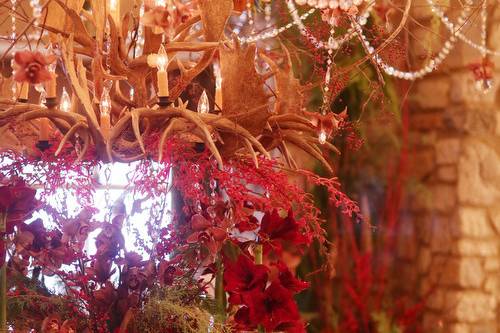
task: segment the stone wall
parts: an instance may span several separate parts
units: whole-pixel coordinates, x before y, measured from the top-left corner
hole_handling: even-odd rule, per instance
[[[494,89],[487,95],[477,92],[473,86],[471,72],[467,69],[467,65],[480,59],[480,53],[459,42],[457,47],[439,71],[415,82],[410,98],[411,154],[411,177],[407,208],[403,215],[398,248],[399,260],[396,267],[405,278],[402,284],[406,291],[427,299],[423,319],[424,332],[477,333],[500,333],[500,76],[498,72],[500,61],[496,61],[497,70]],[[489,47],[500,49],[500,11],[489,16],[495,21],[490,30]],[[415,58],[421,56],[425,50],[417,46],[411,50]],[[415,13],[424,21],[429,13]],[[479,40],[478,35],[471,34],[475,40]]]

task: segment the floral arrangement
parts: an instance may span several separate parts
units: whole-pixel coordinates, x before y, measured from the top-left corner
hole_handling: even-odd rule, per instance
[[[252,2],[225,0],[173,1],[149,1],[122,12],[118,1],[94,1],[85,9],[81,1],[50,1],[40,8],[41,16],[25,23],[40,34],[35,47],[14,53],[11,77],[0,80],[0,125],[2,135],[0,173],[2,232],[3,283],[0,325],[16,332],[111,332],[305,332],[308,325],[300,313],[295,297],[309,287],[310,276],[298,277],[294,271],[302,255],[312,246],[328,259],[326,233],[322,215],[307,190],[289,180],[292,174],[327,190],[330,204],[349,219],[362,220],[358,206],[345,195],[334,175],[329,155],[340,153],[332,141],[338,133],[353,131],[346,112],[327,112],[328,106],[348,81],[349,68],[334,74],[333,54],[335,29],[366,21],[371,4],[360,2],[309,1],[307,6],[322,10],[318,20],[329,37],[327,49],[318,50],[311,37],[306,43],[327,66],[313,64],[324,81],[322,112],[307,112],[308,92],[322,83],[306,82],[295,77],[293,44],[265,52],[250,41],[225,34],[234,27],[234,12],[248,9],[249,16],[262,5],[269,9],[270,1]],[[109,175],[109,163],[133,164],[121,197],[112,203],[109,199],[110,183],[99,183],[95,175],[100,169]],[[144,212],[147,235],[135,237],[136,252],[126,246],[125,233],[133,233],[129,219]],[[302,169],[296,159],[304,154],[323,166],[327,177]],[[96,193],[104,187],[106,207],[100,210]],[[329,260],[317,270],[324,272],[334,271]],[[73,212],[68,209],[68,197],[79,204]],[[48,286],[48,279],[59,282],[57,291]],[[11,44],[21,43],[21,36]]]

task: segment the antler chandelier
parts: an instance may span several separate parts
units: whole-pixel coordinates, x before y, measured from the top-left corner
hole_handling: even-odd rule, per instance
[[[238,39],[227,39],[224,33],[228,20],[234,9],[232,0],[209,0],[196,4],[176,1],[146,3],[141,21],[131,12],[121,15],[116,1],[106,2],[93,2],[90,10],[76,8],[76,2],[65,4],[58,2],[49,3],[41,10],[49,13],[44,23],[37,14],[32,21],[41,31],[49,31],[49,38],[38,41],[49,46],[43,53],[28,51],[16,53],[13,66],[17,83],[13,90],[15,101],[4,97],[0,102],[0,124],[30,123],[38,136],[36,145],[41,151],[56,143],[55,155],[67,148],[68,143],[78,150],[79,158],[84,158],[91,146],[100,160],[128,162],[152,156],[144,140],[150,133],[160,133],[157,158],[161,159],[165,140],[172,135],[178,135],[191,142],[204,143],[222,167],[224,158],[242,154],[252,156],[256,162],[258,153],[268,157],[270,149],[279,148],[293,165],[286,143],[294,144],[331,168],[321,152],[322,147],[336,152],[335,147],[326,140],[337,127],[340,117],[334,114],[313,119],[304,112],[303,87],[292,73],[290,63],[280,66],[269,56],[261,55],[271,70],[262,76],[255,71],[254,57],[257,50],[254,44],[242,45]],[[28,103],[28,95],[40,90],[41,104]],[[50,11],[58,11],[65,16],[66,22],[54,21]],[[201,83],[200,77],[208,73],[209,78]],[[269,81],[274,87],[274,94],[267,87]],[[136,53],[142,43],[142,56]],[[11,130],[12,135],[17,136],[16,130]]]

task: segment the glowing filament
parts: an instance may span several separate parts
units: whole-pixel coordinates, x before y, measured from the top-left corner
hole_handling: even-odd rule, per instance
[[[324,144],[326,143],[327,137],[327,133],[322,129],[319,134],[318,137],[319,143],[323,145]]]
[[[103,90],[100,101],[100,110],[102,115],[109,115],[111,110],[111,101],[108,89],[103,89]]]
[[[157,55],[156,64],[158,71],[166,71],[168,63],[168,56],[163,45],[161,45],[158,51]]]
[[[69,112],[71,109],[71,100],[65,88],[63,88],[63,90],[60,103],[60,110],[64,112]]]

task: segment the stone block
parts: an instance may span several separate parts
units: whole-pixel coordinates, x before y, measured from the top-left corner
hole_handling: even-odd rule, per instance
[[[429,270],[430,265],[431,261],[431,252],[429,248],[427,247],[422,247],[420,250],[417,263],[418,263],[417,268],[418,266],[418,272],[422,274],[426,274]]]
[[[483,206],[488,205],[493,205],[500,201],[500,167],[500,158],[495,149],[484,142],[472,138],[462,143],[462,153],[459,160],[458,173],[458,196],[459,202]]]
[[[496,298],[498,299],[500,296],[500,276],[496,275],[490,275],[486,280],[484,287],[484,290],[491,294]]]
[[[450,83],[449,79],[445,76],[439,76],[437,77],[429,77],[424,80],[416,81],[416,86],[413,94],[411,98],[412,105],[413,103],[421,109],[428,109],[445,108],[449,103],[449,97]]]
[[[465,256],[477,256],[488,257],[497,256],[499,252],[498,245],[498,240],[490,240],[468,239],[462,239],[457,242],[457,254]]]
[[[481,264],[480,259],[476,258],[468,258],[466,257],[461,259],[460,265],[459,276],[459,282],[460,286],[468,288],[479,288],[482,284],[485,278],[485,273]]]
[[[410,115],[410,126],[411,130],[416,131],[423,131],[428,132],[433,130],[437,130],[442,128],[443,122],[443,113],[439,111],[435,111],[433,112],[417,113]],[[424,142],[416,142],[417,144],[424,145]]]
[[[460,156],[461,150],[460,140],[457,138],[447,138],[438,140],[436,147],[436,160],[439,165],[448,164],[456,164],[458,161]]]
[[[494,321],[490,321],[492,322],[486,323],[476,324],[470,325],[470,333],[498,333],[497,326],[497,325]]]
[[[457,324],[452,324],[450,327],[450,333],[470,333],[469,327],[467,324],[459,323]]]
[[[430,244],[432,253],[443,253],[447,254],[452,252],[456,242],[454,237],[457,236],[457,226],[454,220],[447,217],[436,216],[432,218],[433,225],[432,226],[431,242]]]
[[[495,272],[500,270],[500,258],[498,257],[488,257],[490,258],[486,258],[484,264],[484,269],[488,272]]]
[[[457,201],[457,197],[456,188],[454,185],[448,185],[443,184],[437,185],[432,187],[432,208],[438,212],[445,213],[452,213],[454,210]]]
[[[455,182],[457,179],[457,170],[456,166],[440,166],[438,170],[438,180],[446,182]]]
[[[434,171],[435,165],[434,151],[431,149],[421,150],[416,152],[415,154],[411,155],[409,163],[410,167],[409,172],[412,176],[420,180],[426,177]]]
[[[491,227],[485,210],[480,208],[475,208],[469,207],[467,208],[460,208],[458,213],[459,217],[460,230],[464,236],[468,237],[487,238],[495,236]]]
[[[494,228],[497,235],[500,236],[500,206],[494,206],[490,208],[488,214],[493,227]]]
[[[496,318],[496,307],[497,303],[495,298],[491,295],[476,291],[464,291],[459,293],[457,299],[457,304],[455,310],[456,319],[461,322],[475,323],[493,320]]]

